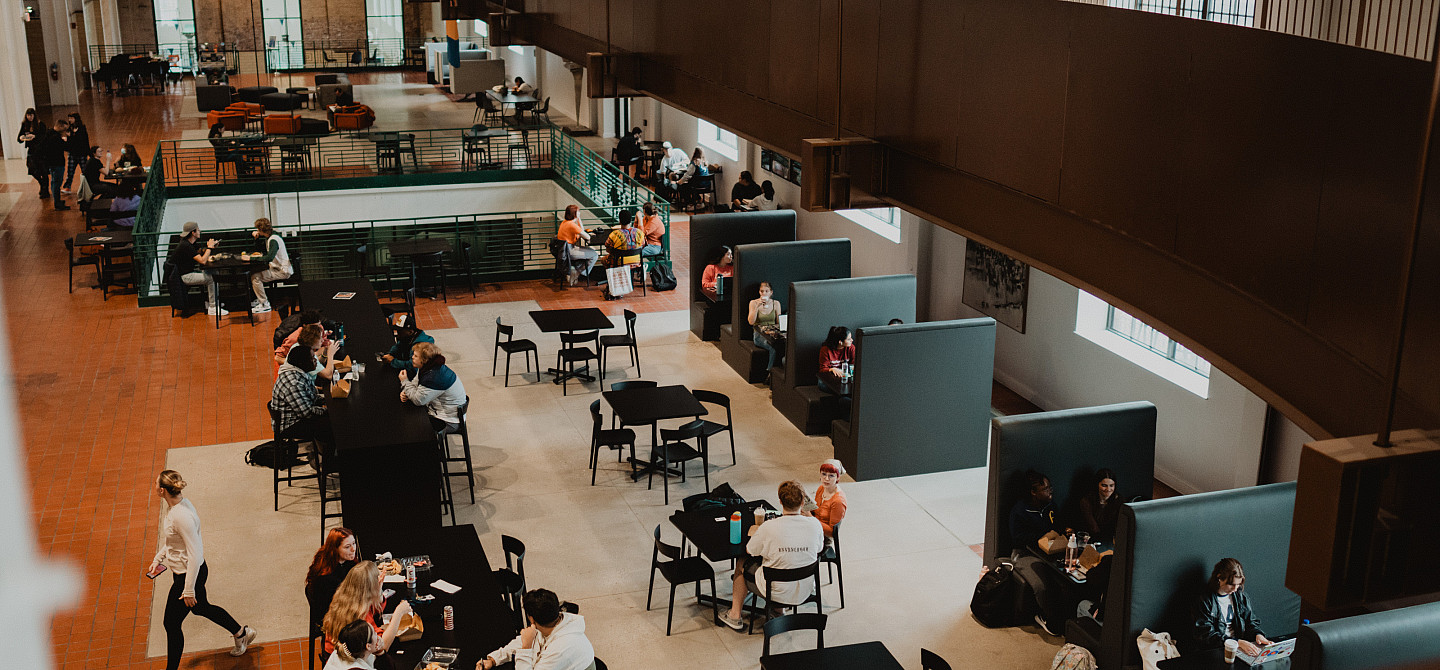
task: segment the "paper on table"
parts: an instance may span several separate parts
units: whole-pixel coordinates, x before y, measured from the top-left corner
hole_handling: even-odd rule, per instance
[[[400,574],[394,575],[386,575],[383,580],[384,583],[405,583],[406,579],[404,575]]]
[[[438,589],[450,594],[458,592],[461,588],[442,579],[431,583],[431,587]]]

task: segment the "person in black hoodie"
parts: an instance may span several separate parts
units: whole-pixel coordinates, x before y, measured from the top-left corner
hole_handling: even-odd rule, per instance
[[[35,146],[45,134],[46,126],[39,118],[35,108],[26,109],[17,138],[17,142],[23,142],[27,150],[27,172],[40,183],[40,199],[50,198],[48,179],[48,174],[41,168]]]
[[[103,178],[104,164],[100,157],[101,147],[97,145],[89,148],[90,152],[81,169],[84,178],[95,197],[110,197],[119,191],[116,183],[108,181]]]
[[[48,186],[42,183],[42,198],[47,197],[53,190],[54,198],[54,208],[61,211],[71,209],[65,203],[61,194],[63,175],[66,163],[65,140],[57,130],[46,129],[41,133],[36,132],[36,138],[30,153],[34,156],[37,165],[49,179]]]
[[[65,170],[65,176],[62,193],[70,193],[76,168],[82,166],[91,155],[91,148],[88,130],[78,113],[70,113],[69,118],[69,136],[66,142],[66,151],[68,158]]]

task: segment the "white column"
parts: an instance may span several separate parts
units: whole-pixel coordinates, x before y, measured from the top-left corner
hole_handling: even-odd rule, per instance
[[[47,80],[50,90],[51,105],[78,105],[79,82],[71,37],[69,9],[67,0],[35,0],[42,15],[42,23],[45,45],[44,49],[46,61]],[[58,64],[58,79],[48,75],[51,64]]]
[[[22,14],[23,5],[13,0],[0,0],[0,59],[0,63],[8,63],[9,67],[0,67],[0,144],[6,158],[22,158],[25,154],[24,146],[15,139],[26,109],[34,106],[34,96],[28,63],[27,42]]]
[[[120,26],[118,4],[118,0],[98,0],[99,4],[102,35],[100,44],[124,44],[123,37],[120,32]]]

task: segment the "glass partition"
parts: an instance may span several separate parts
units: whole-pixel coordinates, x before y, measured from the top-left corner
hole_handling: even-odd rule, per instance
[[[305,59],[300,4],[299,0],[262,0],[262,17],[265,42],[267,66],[268,70],[284,70],[303,66]]]
[[[372,44],[367,65],[390,66],[403,64],[403,48],[376,48],[376,44],[393,44],[401,47],[404,38],[402,0],[366,0],[366,14],[367,36]]]
[[[154,11],[157,42],[161,51],[156,55],[163,58],[178,57],[175,61],[178,67],[188,71],[194,69],[193,50],[187,47],[194,44],[195,33],[194,6],[192,0],[155,0]]]

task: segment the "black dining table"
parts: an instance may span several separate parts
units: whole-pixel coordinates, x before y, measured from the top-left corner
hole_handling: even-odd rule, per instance
[[[773,505],[765,500],[756,500],[737,505],[693,511],[677,511],[670,516],[670,521],[705,558],[712,562],[733,561],[746,556],[745,545],[748,540],[750,528],[754,525],[754,512],[757,507],[774,511]],[[729,527],[729,518],[736,511],[741,512],[742,528],[742,542],[735,544],[730,542]]]
[[[118,229],[114,230],[102,230],[79,233],[74,238],[74,247],[101,245],[99,246],[122,246],[133,242],[133,235],[131,230],[125,229]]]
[[[341,323],[345,344],[338,355],[366,365],[366,372],[350,383],[348,398],[330,398],[327,405],[336,444],[336,469],[340,478],[344,526],[365,537],[399,523],[420,528],[441,526],[441,482],[437,438],[425,408],[400,400],[400,384],[397,371],[379,360],[377,355],[388,351],[395,340],[368,279],[349,278],[305,281],[298,288],[303,309],[320,311],[324,319]]]
[[[760,658],[762,668],[766,670],[902,670],[903,667],[883,643],[876,641],[862,643],[827,647],[820,649],[809,650],[764,656]]]
[[[576,331],[603,330],[613,328],[614,324],[604,312],[597,308],[579,308],[575,309],[543,310],[530,311],[529,314],[541,332],[550,333],[557,332],[572,333]],[[593,376],[577,372],[572,374],[557,368],[551,368],[546,371],[555,376],[554,383],[561,383],[567,376],[589,382],[595,381]]]
[[[658,446],[658,421],[681,418],[696,418],[708,414],[708,410],[696,399],[689,389],[682,385],[653,387],[632,387],[619,390],[602,391],[602,395],[615,413],[625,425],[639,426],[648,424],[651,428],[651,448]],[[638,459],[632,456],[629,460],[632,466],[644,466],[632,471],[632,480],[637,480],[641,476],[648,474],[652,466],[652,461]],[[670,471],[679,476],[679,471]]]
[[[506,604],[474,527],[470,525],[430,528],[418,528],[399,522],[366,534],[362,548],[370,558],[376,552],[389,553],[396,559],[417,556],[429,556],[431,568],[417,575],[416,596],[432,595],[434,600],[411,602],[422,621],[424,632],[420,639],[394,642],[387,655],[394,670],[412,670],[430,647],[445,647],[459,649],[459,659],[451,667],[458,670],[471,668],[487,654],[507,644],[518,634],[515,617]],[[382,586],[395,592],[387,599],[386,611],[390,612],[410,595],[404,583],[388,582]],[[462,589],[452,594],[429,586],[439,578]],[[443,609],[448,605],[453,608],[453,630],[444,630]]]

